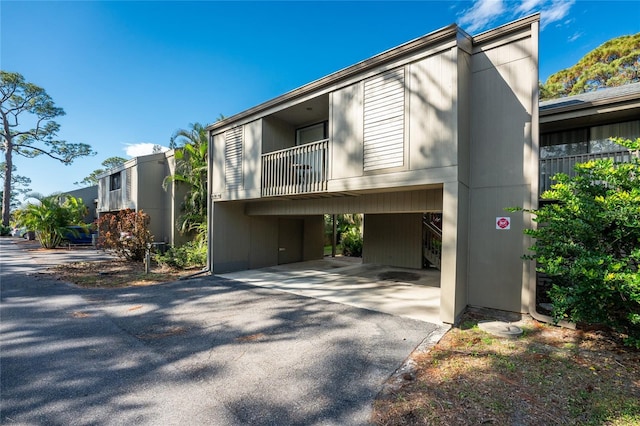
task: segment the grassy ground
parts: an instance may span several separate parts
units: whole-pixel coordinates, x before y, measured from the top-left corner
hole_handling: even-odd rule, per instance
[[[332,246],[330,245],[326,246],[324,246],[324,256],[330,256],[332,253]],[[337,255],[341,255],[342,253],[342,247],[339,243],[336,247],[336,253]]]
[[[412,370],[392,379],[388,387],[375,402],[373,421],[379,425],[456,425],[479,424],[518,425],[640,425],[640,352],[623,347],[616,338],[601,331],[577,331],[546,325],[528,318],[517,323],[525,332],[519,339],[506,339],[493,336],[480,330],[477,325],[482,316],[469,312],[460,328],[453,328],[430,352],[413,354],[411,360]]]

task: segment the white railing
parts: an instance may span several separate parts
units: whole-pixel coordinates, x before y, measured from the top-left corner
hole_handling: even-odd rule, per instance
[[[328,147],[330,141],[326,139],[319,141],[268,153],[262,155],[262,196],[277,196],[319,192],[327,191]]]
[[[539,165],[540,180],[539,183],[539,193],[541,194],[547,190],[551,189],[551,185],[554,183],[551,178],[558,173],[563,173],[572,177],[575,176],[574,166],[578,163],[587,162],[591,160],[602,159],[611,159],[615,162],[630,162],[631,154],[629,150],[622,151],[585,154],[551,158],[541,159]]]

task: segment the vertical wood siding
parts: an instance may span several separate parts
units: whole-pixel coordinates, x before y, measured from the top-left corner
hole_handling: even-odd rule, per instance
[[[408,213],[404,214],[366,214],[364,220],[364,232],[363,263],[376,263],[401,267],[418,269],[422,267],[422,213]]]
[[[242,160],[243,152],[242,145],[243,127],[238,127],[225,132],[225,180],[227,189],[238,188],[242,186]]]
[[[125,191],[126,189],[125,198],[125,202],[133,201],[132,200],[132,168],[127,168],[126,170],[125,183]]]
[[[405,70],[401,68],[384,73],[364,81],[364,171],[369,171],[404,166],[404,122],[405,100]]]
[[[248,215],[307,215],[353,213],[392,213],[427,212],[442,211],[442,188],[410,191],[399,191],[382,193],[364,194],[357,196],[349,196],[309,199],[289,200],[285,202],[278,200],[271,200],[247,204],[245,212]]]
[[[104,177],[99,180],[98,189],[98,205],[97,207],[99,212],[102,212],[106,210],[109,204],[108,192],[109,177]]]

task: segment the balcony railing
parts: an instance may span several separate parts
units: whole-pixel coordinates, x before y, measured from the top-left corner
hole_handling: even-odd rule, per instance
[[[547,190],[551,189],[551,185],[554,183],[551,179],[556,173],[564,173],[572,177],[575,176],[574,167],[576,164],[598,159],[611,159],[615,162],[630,162],[631,154],[629,150],[621,151],[601,153],[596,153],[541,159],[539,166],[540,179],[539,186],[540,195]]]
[[[262,155],[262,196],[275,196],[292,195],[308,193],[323,192],[327,190],[328,153],[329,140],[325,139],[320,141],[268,153]]]

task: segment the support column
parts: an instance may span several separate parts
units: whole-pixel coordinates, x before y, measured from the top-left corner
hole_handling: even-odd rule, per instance
[[[442,219],[443,223],[441,279],[441,291],[440,318],[443,322],[451,324],[455,322],[456,318],[463,312],[467,305],[467,247],[468,221],[468,188],[460,182],[448,182],[443,185],[443,210]]]

